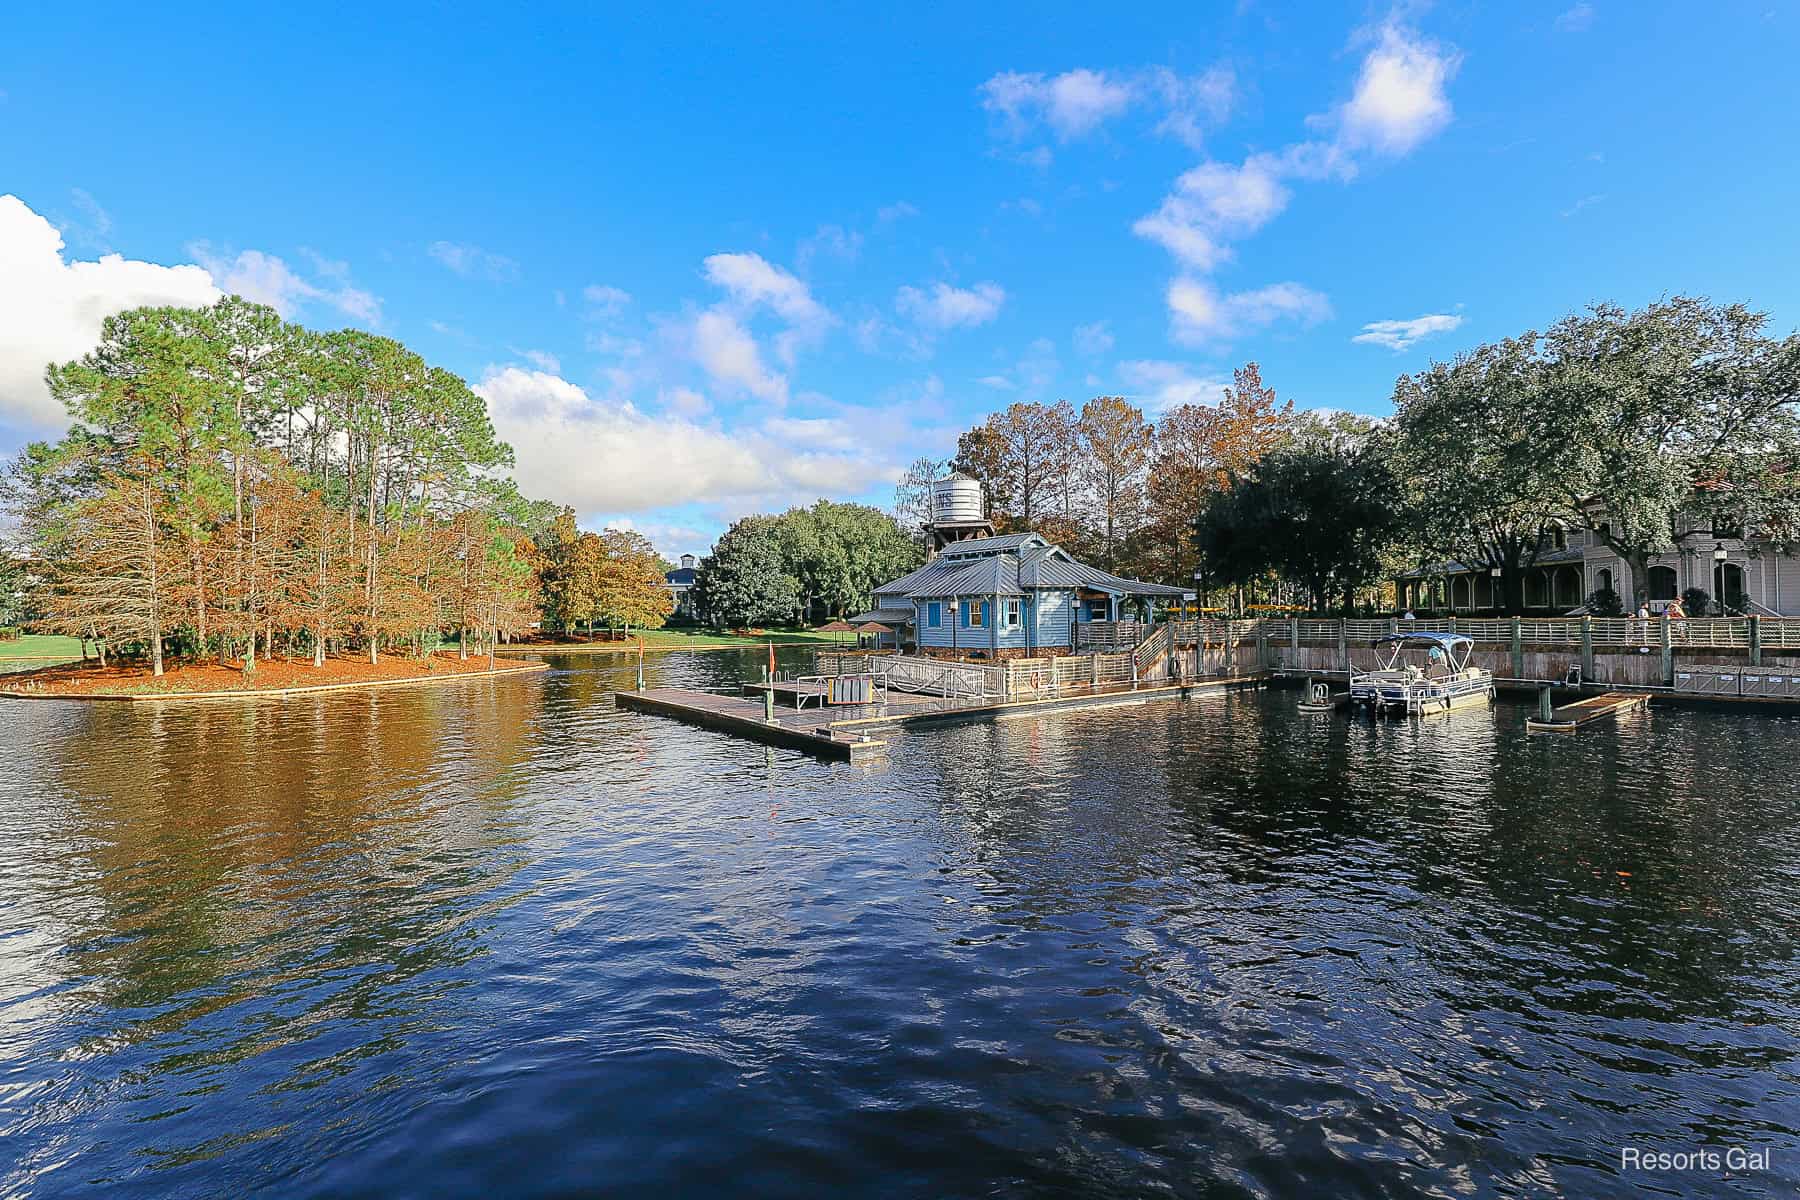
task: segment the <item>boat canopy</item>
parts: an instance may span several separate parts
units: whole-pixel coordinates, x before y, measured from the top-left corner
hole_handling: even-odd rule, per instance
[[[1444,632],[1420,631],[1387,636],[1376,640],[1370,644],[1375,647],[1396,645],[1402,648],[1423,649],[1435,646],[1448,650],[1455,648],[1473,648],[1473,639],[1466,635]]]

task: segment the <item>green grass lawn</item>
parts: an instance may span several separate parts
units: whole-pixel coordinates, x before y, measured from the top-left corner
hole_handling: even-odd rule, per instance
[[[77,638],[58,635],[45,635],[27,634],[15,641],[0,641],[0,661],[18,658],[39,658],[52,657],[78,659],[81,655],[81,644]]]

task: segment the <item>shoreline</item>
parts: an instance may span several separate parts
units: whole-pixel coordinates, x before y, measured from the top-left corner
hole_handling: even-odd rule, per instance
[[[569,645],[532,645],[518,644],[497,648],[495,652],[497,656],[540,654],[635,654],[637,650],[636,642],[577,644]],[[760,651],[768,648],[769,640],[734,644],[671,645],[663,644],[645,644],[644,654],[676,652],[735,651]],[[793,647],[809,647],[831,651],[836,649],[829,643],[797,640],[772,640],[777,649]]]
[[[448,683],[546,671],[552,669],[547,662],[523,662],[485,669],[393,678],[272,688],[144,693],[116,692],[55,692],[0,689],[0,699],[53,701],[153,703],[193,701],[262,700],[329,692],[374,690],[380,688]]]

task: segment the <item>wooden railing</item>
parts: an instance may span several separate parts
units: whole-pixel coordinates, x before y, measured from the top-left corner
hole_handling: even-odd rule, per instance
[[[1112,685],[1129,684],[1134,681],[1134,654],[1118,653],[1013,659],[1005,663],[1007,697],[1012,698],[1027,698],[1078,692]]]
[[[1173,632],[1169,625],[1165,624],[1160,626],[1134,648],[1133,655],[1135,669],[1135,677],[1142,678],[1157,660],[1167,655],[1171,649]]]
[[[1122,621],[1075,623],[1073,649],[1083,652],[1115,652],[1133,649],[1142,640],[1146,627],[1141,622],[1126,620]]]
[[[1620,647],[1661,646],[1666,625],[1669,646],[1680,648],[1748,649],[1754,644],[1764,649],[1800,649],[1800,619],[1755,617],[1695,618],[1676,619],[1623,617],[1595,618],[1456,618],[1360,620],[1265,620],[1257,622],[1253,633],[1245,634],[1244,627],[1253,623],[1233,623],[1232,630],[1240,636],[1265,637],[1275,644],[1336,645],[1340,636],[1351,645],[1364,644],[1400,632],[1455,632],[1469,637],[1479,645],[1511,646],[1515,639],[1522,645]]]

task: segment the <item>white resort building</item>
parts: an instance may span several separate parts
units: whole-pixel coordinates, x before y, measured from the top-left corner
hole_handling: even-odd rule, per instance
[[[1659,612],[1685,591],[1697,588],[1732,613],[1771,616],[1800,616],[1800,559],[1787,547],[1738,527],[1699,530],[1683,536],[1676,551],[1651,559],[1645,586],[1651,610]],[[1628,609],[1634,606],[1637,586],[1628,565],[1590,529],[1559,530],[1548,538],[1524,576],[1524,607],[1562,615],[1582,608],[1595,591],[1611,588]],[[1405,572],[1394,579],[1400,609],[1422,612],[1483,612],[1501,608],[1499,570],[1491,565],[1452,562]]]

